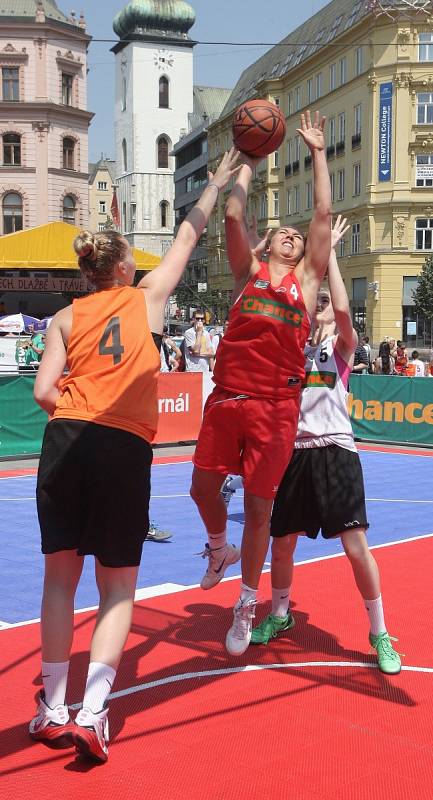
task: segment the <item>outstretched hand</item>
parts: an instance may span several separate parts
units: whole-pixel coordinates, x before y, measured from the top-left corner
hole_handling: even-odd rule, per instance
[[[247,223],[247,234],[251,250],[259,260],[262,255],[267,250],[272,229],[270,227],[263,238],[260,237],[257,230],[257,219],[255,214],[253,214],[249,225]]]
[[[310,112],[308,109],[305,114],[301,114],[301,127],[297,131],[303,139],[310,151],[321,151],[325,149],[325,141],[324,132],[326,117],[322,116],[321,119],[318,111],[315,112],[314,117],[314,123],[311,122],[311,117]]]
[[[331,248],[335,248],[339,241],[343,238],[345,234],[349,229],[350,225],[346,224],[348,220],[340,215],[339,214],[331,231]]]
[[[224,189],[232,177],[240,170],[242,165],[238,165],[240,153],[234,146],[229,151],[225,153],[215,173],[209,172],[208,173],[209,182],[217,186],[219,190]]]

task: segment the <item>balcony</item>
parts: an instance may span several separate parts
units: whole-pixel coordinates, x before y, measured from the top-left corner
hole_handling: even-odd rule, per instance
[[[345,150],[345,141],[343,140],[336,144],[336,155],[339,156],[344,154]]]
[[[294,175],[299,173],[299,169],[300,165],[299,160],[292,162],[292,174]]]
[[[352,136],[352,150],[358,149],[361,145],[361,133],[359,133]]]
[[[327,147],[326,152],[327,159],[330,159],[334,157],[335,155],[335,145],[331,145]]]
[[[292,164],[286,164],[285,167],[285,177],[287,177],[291,176],[292,172]]]
[[[304,166],[305,170],[311,169],[312,163],[312,157],[311,155],[307,155],[304,159]]]

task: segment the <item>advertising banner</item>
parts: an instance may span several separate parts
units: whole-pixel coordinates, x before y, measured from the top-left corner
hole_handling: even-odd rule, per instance
[[[47,416],[33,399],[34,376],[0,376],[0,456],[6,456],[36,454],[40,452],[43,435],[47,420]]]
[[[426,377],[415,378],[381,375],[350,375],[350,392],[348,398],[348,408],[355,437],[377,441],[433,445],[433,380]]]
[[[196,440],[202,419],[202,373],[178,373],[160,373],[158,388],[159,421],[157,435],[154,440],[155,444],[184,442]]]
[[[380,182],[391,180],[392,148],[392,104],[393,86],[391,81],[380,85],[379,116],[379,163],[378,178]]]

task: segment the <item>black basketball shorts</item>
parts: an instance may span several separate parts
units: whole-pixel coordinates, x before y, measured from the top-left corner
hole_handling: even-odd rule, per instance
[[[320,529],[325,539],[334,537],[354,528],[368,528],[366,513],[364,484],[361,464],[358,453],[334,445],[323,447],[295,449],[294,453],[279,487],[273,508],[271,522],[271,536],[276,537],[303,532],[310,538],[317,538]]]
[[[124,430],[78,420],[56,419],[48,423],[44,436],[37,480],[37,505],[43,553],[49,554],[63,550],[76,550],[79,555],[93,554],[103,566],[112,567],[139,566],[143,543],[149,527],[150,473],[152,458],[152,448],[144,439]]]

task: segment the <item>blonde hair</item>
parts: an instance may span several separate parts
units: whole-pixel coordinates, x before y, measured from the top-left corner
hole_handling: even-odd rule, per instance
[[[79,267],[91,283],[96,286],[100,283],[104,283],[112,277],[115,265],[125,259],[127,255],[127,243],[119,232],[110,230],[93,233],[87,230],[81,230],[73,242],[73,246],[78,258]]]

